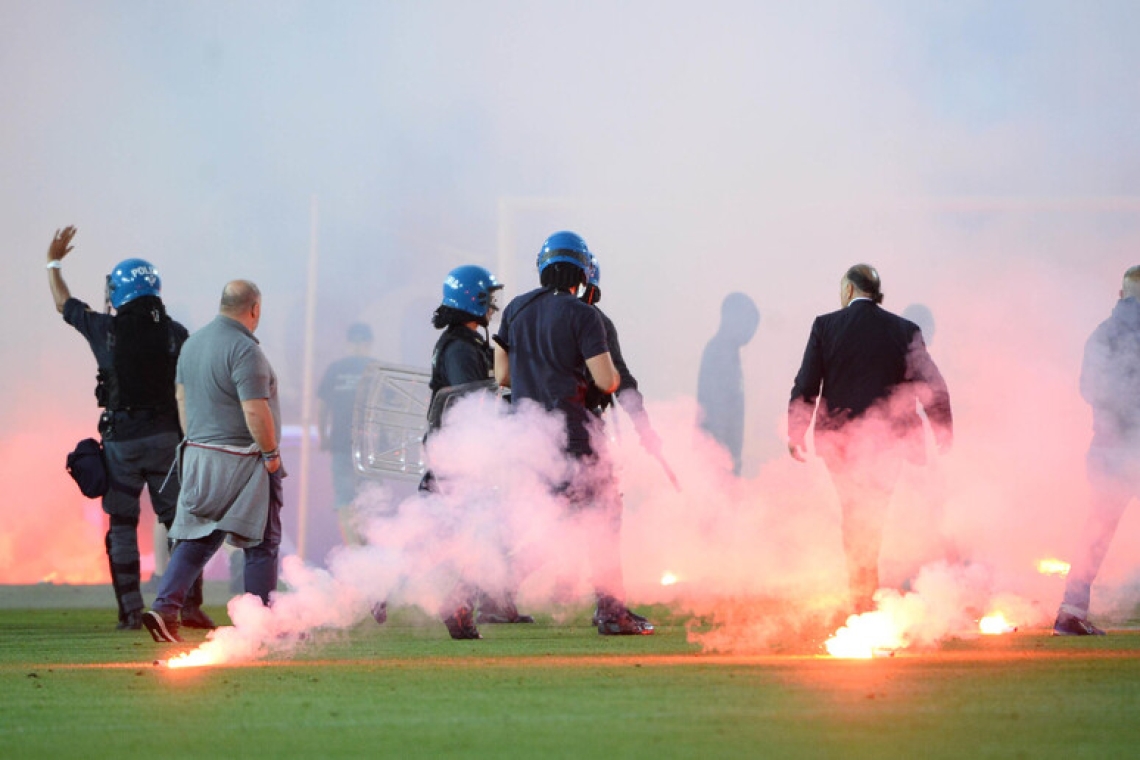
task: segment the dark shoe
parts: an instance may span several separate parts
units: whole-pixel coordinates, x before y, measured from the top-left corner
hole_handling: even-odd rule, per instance
[[[1064,612],[1059,612],[1053,627],[1053,636],[1086,636],[1090,635],[1101,636],[1106,635],[1104,631],[1094,626],[1086,619]]]
[[[445,618],[444,622],[452,639],[458,640],[481,639],[481,635],[477,629],[469,607],[463,606],[456,610],[454,614]]]
[[[142,609],[127,613],[121,617],[116,627],[119,630],[139,630],[143,627],[142,618]]]
[[[217,626],[211,618],[199,607],[183,607],[181,614],[181,626],[188,628],[210,630],[217,628]]]
[[[599,635],[650,635],[654,633],[655,628],[647,619],[631,611],[624,606],[600,616],[597,625]]]
[[[378,625],[383,625],[387,620],[388,613],[387,610],[387,601],[383,601],[375,604],[371,609],[372,616]]]
[[[179,623],[173,618],[167,618],[155,611],[148,611],[141,616],[143,624],[156,642],[184,642],[179,633]]]

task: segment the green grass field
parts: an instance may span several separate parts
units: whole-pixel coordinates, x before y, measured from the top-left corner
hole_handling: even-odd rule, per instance
[[[238,666],[173,670],[152,663],[190,647],[154,644],[144,632],[115,632],[107,609],[68,608],[65,600],[45,607],[0,609],[0,757],[338,757],[893,757],[1140,757],[1140,632],[1126,631],[1095,639],[1057,639],[1043,630],[948,642],[940,650],[857,662],[810,655],[705,656],[687,641],[684,624],[660,607],[651,612],[662,625],[653,637],[600,637],[588,626],[589,609],[556,626],[548,617],[531,626],[484,626],[484,641],[452,642],[439,624],[413,610],[396,610],[383,628],[369,621],[348,632],[319,634],[294,656]],[[224,620],[223,606],[208,610]]]

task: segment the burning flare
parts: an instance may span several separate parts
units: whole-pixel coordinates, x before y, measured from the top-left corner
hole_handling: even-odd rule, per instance
[[[1070,564],[1061,560],[1053,558],[1046,559],[1042,559],[1037,562],[1037,568],[1039,573],[1047,575],[1058,575],[1064,577],[1070,572]]]
[[[166,661],[166,666],[173,669],[200,667],[205,667],[220,664],[225,661],[224,653],[221,647],[215,642],[207,641],[196,649],[171,658]]]
[[[671,572],[667,571],[663,574],[660,582],[662,586],[667,586],[676,584],[678,580],[677,576]]]
[[[982,634],[989,635],[999,635],[1014,632],[1018,629],[1008,621],[1002,612],[998,611],[984,617],[979,622],[979,629]]]
[[[852,616],[847,619],[847,623],[825,642],[825,648],[831,656],[840,658],[867,659],[877,656],[890,656],[897,650],[906,646],[902,628],[890,615],[881,610]]]

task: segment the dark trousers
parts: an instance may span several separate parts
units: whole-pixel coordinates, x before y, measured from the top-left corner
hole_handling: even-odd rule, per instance
[[[174,548],[153,608],[165,617],[175,617],[184,605],[193,582],[222,544],[226,536],[224,531],[216,530],[205,537],[178,541]],[[270,476],[270,495],[266,525],[261,543],[244,550],[244,590],[259,597],[266,606],[270,601],[270,593],[276,589],[278,578],[278,553],[282,535],[280,512],[283,504],[282,485],[282,469]]]
[[[826,465],[840,501],[842,521],[841,526],[843,545],[847,561],[850,598],[855,612],[863,613],[874,609],[873,597],[879,586],[879,558],[890,501],[902,469],[904,454],[902,449],[872,438],[829,441],[822,446],[817,437],[817,448]]]
[[[110,568],[111,578],[121,618],[144,607],[140,586],[140,554],[137,532],[140,516],[140,499],[143,488],[148,489],[151,503],[159,522],[169,527],[174,517],[179,490],[177,478],[167,478],[181,436],[176,432],[165,432],[127,440],[104,439],[105,458],[111,487],[102,500],[103,511],[109,516],[110,526],[104,540]]]
[[[598,599],[609,598],[624,601],[624,580],[621,560],[620,539],[623,507],[620,491],[612,465],[606,457],[592,454],[580,455],[570,452],[575,459],[575,469],[571,481],[557,489],[567,497],[570,515],[580,528],[592,539],[587,548],[591,577]]]

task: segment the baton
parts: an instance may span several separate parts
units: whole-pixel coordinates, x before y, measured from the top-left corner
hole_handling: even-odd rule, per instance
[[[674,472],[659,450],[651,452],[654,457],[660,464],[668,478],[677,492],[681,492],[681,488],[678,480]]]

